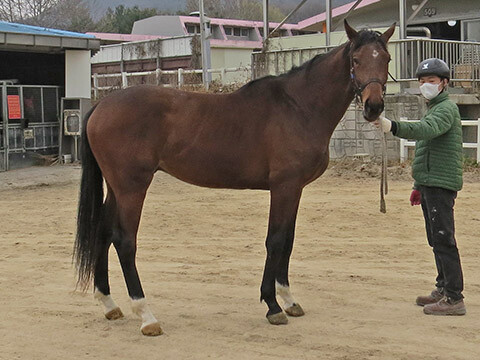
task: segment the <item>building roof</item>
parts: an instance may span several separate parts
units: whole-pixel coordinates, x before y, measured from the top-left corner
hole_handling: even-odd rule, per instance
[[[35,26],[28,25],[16,23],[11,23],[3,21],[0,21],[0,32],[18,33],[27,34],[45,35],[56,36],[68,37],[85,38],[94,38],[94,36],[88,34],[73,32],[68,31]]]
[[[243,20],[232,19],[214,18],[210,18],[211,24],[214,25],[224,25],[238,27],[256,27],[263,28],[263,21]],[[179,16],[180,21],[183,23],[200,23],[200,18],[196,16]],[[286,23],[282,25],[282,29],[297,29],[299,25]],[[279,25],[279,23],[273,22],[269,22],[269,27],[275,27]]]
[[[302,30],[315,31],[323,31],[323,24],[326,20],[326,11],[310,18],[308,18],[298,23],[298,28]],[[332,9],[332,18],[345,14],[352,8],[356,1],[353,1],[349,3]],[[358,9],[379,2],[381,0],[364,0],[355,8]]]
[[[88,32],[85,34],[91,35],[100,40],[103,45],[109,44],[113,44],[127,42],[141,41],[148,40],[152,40],[166,38],[165,36],[155,35],[128,34],[105,33],[93,32]]]
[[[35,52],[62,52],[67,49],[82,50],[98,50],[100,46],[100,40],[96,39],[93,35],[60,30],[8,22],[0,21],[0,50]]]

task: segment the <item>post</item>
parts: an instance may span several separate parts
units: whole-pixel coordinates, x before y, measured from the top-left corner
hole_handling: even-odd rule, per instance
[[[221,70],[221,81],[222,85],[225,85],[226,81],[226,70],[227,69],[223,68]]]
[[[205,18],[204,9],[204,4],[203,0],[199,0],[200,22],[201,45],[202,59],[202,65],[203,83],[206,89],[208,90],[211,79],[211,75],[208,71],[211,65],[210,41],[209,40],[210,34],[209,25]]]
[[[477,146],[476,151],[477,151],[476,155],[477,163],[480,163],[480,118],[478,118],[477,121]]]
[[[269,0],[263,0],[263,39],[264,41],[265,42],[269,34]],[[264,42],[264,47],[265,47],[265,43]]]
[[[399,34],[399,38],[401,39],[405,39],[406,37],[406,0],[399,0],[399,27],[400,25]]]
[[[156,78],[156,82],[157,86],[159,86],[161,82],[161,70],[158,66],[155,71]]]
[[[127,74],[126,72],[122,72],[121,74],[122,78],[122,89],[124,89],[124,88],[128,87],[128,81]]]
[[[93,75],[93,81],[94,93],[94,97],[96,101],[98,98],[98,75],[99,74],[95,73]]]
[[[8,118],[8,114],[7,89],[5,82],[2,86],[2,96],[0,99],[2,102],[2,106],[3,112],[2,116],[3,130],[3,143],[4,145],[3,152],[4,150],[3,167],[4,172],[9,170],[9,139]]]
[[[183,74],[184,70],[181,68],[179,68],[178,71],[178,79],[177,77],[178,88],[182,87],[184,83],[184,79]]]
[[[406,144],[405,144],[407,140],[400,138],[400,162],[402,163],[406,161],[407,159],[408,149],[406,152]],[[404,117],[402,117],[401,116],[400,121],[405,121],[408,119]]]
[[[331,0],[325,0],[326,6],[326,46],[330,46],[331,28],[331,19],[332,17]]]

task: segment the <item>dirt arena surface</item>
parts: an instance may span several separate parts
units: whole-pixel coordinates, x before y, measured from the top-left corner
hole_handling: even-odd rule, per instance
[[[211,190],[188,185],[162,173],[157,174],[148,194],[139,233],[138,267],[150,306],[162,325],[165,335],[154,338],[143,337],[139,329],[141,322],[133,316],[116,255],[111,251],[110,266],[112,295],[124,312],[126,318],[112,322],[106,320],[90,292],[86,294],[74,291],[75,280],[71,260],[74,235],[79,173],[79,166],[58,166],[11,171],[0,175],[0,359],[303,359],[480,359],[480,182],[467,181],[456,202],[456,232],[464,268],[467,315],[463,317],[435,317],[423,315],[422,309],[414,304],[415,296],[431,291],[435,275],[433,255],[426,242],[421,208],[408,205],[411,182],[403,175],[390,182],[390,193],[387,197],[387,215],[378,211],[378,179],[348,174],[340,177],[334,168],[304,190],[297,223],[296,240],[290,268],[292,292],[307,314],[301,318],[291,318],[287,326],[270,326],[265,317],[266,305],[259,303],[259,289],[265,256],[264,241],[267,226],[269,193],[260,191]]]

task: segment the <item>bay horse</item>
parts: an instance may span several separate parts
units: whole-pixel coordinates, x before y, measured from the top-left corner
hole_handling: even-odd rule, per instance
[[[288,276],[289,261],[293,246],[296,217],[303,188],[316,179],[326,170],[329,159],[329,139],[356,94],[364,105],[363,116],[368,121],[375,121],[384,109],[383,101],[390,57],[386,46],[395,29],[395,23],[384,34],[368,30],[357,31],[344,22],[348,42],[280,76],[269,76],[250,82],[235,92],[221,95],[189,92],[152,86],[136,86],[116,92],[100,101],[86,116],[82,140],[82,173],[74,254],[78,276],[78,285],[85,290],[94,279],[94,295],[104,306],[106,319],[119,319],[123,314],[111,297],[108,276],[108,251],[112,242],[118,255],[134,313],[142,319],[141,332],[145,335],[161,335],[162,329],[147,304],[136,267],[137,233],[146,192],[156,171],[162,171],[188,183],[210,188],[255,189],[269,190],[271,195],[269,221],[266,239],[266,258],[260,293],[268,307],[267,318],[271,324],[286,324],[288,319],[276,299],[276,294],[284,300],[286,315],[301,316],[305,313],[290,292]],[[103,180],[105,180],[107,192],[104,199]]]

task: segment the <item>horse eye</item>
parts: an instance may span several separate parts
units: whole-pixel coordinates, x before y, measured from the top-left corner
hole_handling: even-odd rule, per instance
[[[355,65],[359,65],[360,64],[358,59],[357,58],[353,58],[353,62]]]

